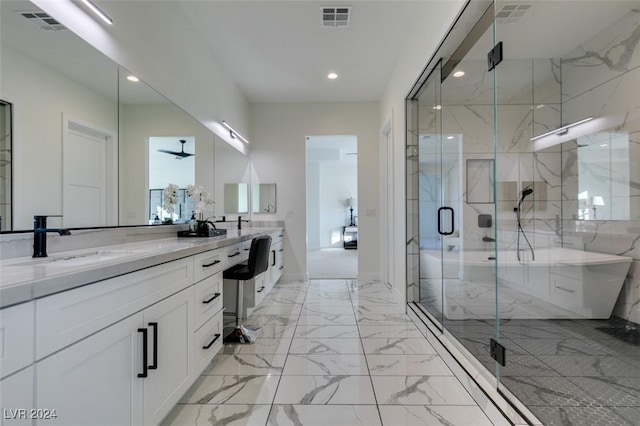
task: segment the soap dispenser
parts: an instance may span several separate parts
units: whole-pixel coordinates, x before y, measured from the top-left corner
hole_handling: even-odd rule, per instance
[[[193,233],[196,233],[198,224],[196,218],[195,219],[195,214],[193,211],[192,214],[191,218],[189,222],[189,231]]]

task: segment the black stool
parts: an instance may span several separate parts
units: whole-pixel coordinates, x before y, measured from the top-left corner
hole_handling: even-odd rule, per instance
[[[264,272],[268,269],[269,257],[271,242],[271,236],[261,236],[253,239],[251,245],[248,261],[234,266],[228,269],[223,272],[223,279],[237,280],[236,301],[236,327],[225,328],[223,332],[224,338],[223,343],[255,343],[260,332],[259,328],[253,329],[245,327],[240,323],[240,317],[242,313],[243,303],[243,281],[249,280]]]

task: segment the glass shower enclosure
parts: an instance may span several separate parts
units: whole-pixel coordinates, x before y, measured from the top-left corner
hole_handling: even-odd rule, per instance
[[[471,1],[467,5],[407,99],[408,200],[408,296],[447,340],[457,347],[526,417],[547,424],[640,424],[640,277],[633,277],[640,258],[640,151],[640,1],[547,2]]]

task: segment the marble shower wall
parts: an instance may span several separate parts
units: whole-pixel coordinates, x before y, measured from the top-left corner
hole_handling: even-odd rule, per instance
[[[617,163],[617,169],[590,168],[580,157],[580,150],[598,148],[594,147],[578,147],[590,141],[585,139],[563,144],[562,167],[562,185],[564,240],[583,250],[628,256],[634,259],[614,309],[614,316],[640,323],[640,243],[640,16],[640,6],[602,32],[564,57],[562,61],[563,121],[569,123],[590,116],[595,117],[593,133],[598,132],[595,144],[608,143],[608,149],[617,138],[628,138],[628,162]],[[621,209],[626,209],[627,220],[576,220],[579,205],[578,198],[580,173],[590,173],[593,180],[609,180],[620,198],[612,197],[611,191],[603,196],[615,213],[605,217],[622,217]],[[627,168],[623,173],[621,167]]]

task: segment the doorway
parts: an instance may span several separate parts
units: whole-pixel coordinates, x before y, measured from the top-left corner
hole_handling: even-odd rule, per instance
[[[307,264],[308,278],[313,279],[356,279],[358,272],[358,256],[357,243],[358,239],[357,178],[357,135],[323,135],[306,137],[306,156]]]

